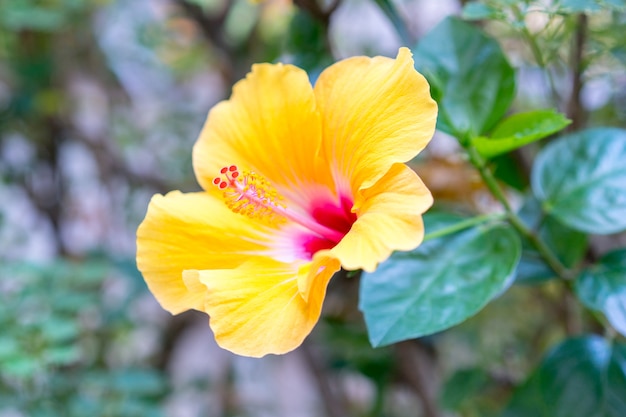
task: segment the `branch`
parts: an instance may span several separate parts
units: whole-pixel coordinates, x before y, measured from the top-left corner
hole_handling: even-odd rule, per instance
[[[304,359],[312,374],[317,385],[325,407],[328,417],[345,417],[349,415],[347,406],[344,398],[340,395],[339,391],[333,388],[329,377],[324,367],[314,353],[313,350],[306,340],[302,345],[299,350],[303,355]]]
[[[526,238],[555,273],[561,278],[567,280],[572,279],[571,272],[563,264],[556,255],[535,232],[527,227],[515,212],[491,171],[487,167],[484,159],[473,146],[470,144],[465,147],[470,161],[474,167],[478,170],[481,177],[492,194],[503,207],[510,223],[520,234]]]
[[[174,4],[181,8],[189,18],[195,21],[206,38],[210,40],[215,47],[225,54],[231,54],[232,48],[225,40],[223,36],[223,29],[224,23],[233,3],[232,1],[225,1],[224,6],[216,16],[210,16],[206,14],[200,5],[191,3],[187,0],[172,0]]]
[[[567,115],[573,121],[568,127],[568,131],[576,131],[581,129],[585,122],[585,113],[580,101],[581,91],[583,86],[582,75],[584,71],[583,58],[583,53],[587,29],[587,17],[584,13],[578,14],[578,23],[574,41],[574,48],[572,56],[572,87],[567,109]]]
[[[322,9],[322,8],[316,0],[293,0],[294,4],[300,8],[306,11],[314,18],[322,23],[325,28],[328,28],[330,22],[330,18],[333,12],[336,10],[340,3],[340,0],[335,0],[326,10]]]
[[[428,369],[428,365],[432,362],[432,359],[418,341],[412,340],[401,342],[395,345],[399,365],[401,365],[398,370],[402,378],[413,390],[420,399],[422,404],[425,417],[441,417],[441,413],[436,402],[436,397],[433,388],[432,373],[432,369]]]
[[[233,57],[236,51],[233,45],[229,44],[224,36],[224,24],[234,2],[230,0],[225,0],[223,7],[216,15],[210,16],[205,13],[202,7],[187,0],[170,0],[176,5],[192,20],[197,24],[202,34],[214,48],[219,58],[219,62],[224,66],[220,69],[223,77],[227,84],[233,84],[233,66]]]

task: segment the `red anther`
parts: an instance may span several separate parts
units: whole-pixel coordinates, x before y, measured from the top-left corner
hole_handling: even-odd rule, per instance
[[[220,171],[221,174],[226,174],[224,173],[228,172],[228,168],[227,167],[223,167]]]
[[[222,189],[226,188],[228,184],[224,181],[223,181],[219,184],[219,188]]]
[[[238,177],[239,176],[239,172],[237,171],[236,171],[231,174],[231,175],[233,179]]]
[[[232,165],[229,167],[229,171],[233,172],[236,171],[237,171],[237,169],[236,165]]]
[[[214,177],[213,184],[215,185],[219,185],[221,181],[221,179],[217,177],[215,179]]]

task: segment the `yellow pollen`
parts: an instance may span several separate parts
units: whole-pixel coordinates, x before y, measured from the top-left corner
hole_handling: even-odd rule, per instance
[[[213,184],[224,191],[223,196],[226,204],[233,212],[244,215],[253,219],[264,220],[273,223],[285,221],[285,218],[276,214],[285,209],[285,205],[281,203],[282,198],[275,189],[271,186],[267,180],[253,172],[246,172],[240,173],[236,165],[231,165],[220,170],[221,177],[217,177],[213,180]]]

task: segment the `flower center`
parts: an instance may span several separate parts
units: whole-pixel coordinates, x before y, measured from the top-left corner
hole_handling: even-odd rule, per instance
[[[233,212],[244,215],[250,218],[268,221],[273,224],[280,223],[290,220],[302,226],[313,233],[312,239],[316,241],[324,241],[338,243],[348,231],[351,224],[346,229],[345,225],[336,228],[336,223],[322,220],[324,216],[318,211],[314,210],[311,217],[289,209],[282,203],[283,199],[267,180],[253,172],[240,172],[235,164],[220,170],[221,177],[215,177],[212,184],[224,191],[223,196],[226,204]]]

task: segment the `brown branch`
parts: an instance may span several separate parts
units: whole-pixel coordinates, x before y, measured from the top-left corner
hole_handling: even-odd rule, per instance
[[[214,16],[207,15],[204,11],[201,6],[190,2],[186,0],[172,0],[188,17],[197,23],[204,36],[212,42],[215,47],[224,53],[228,54],[232,52],[232,47],[226,41],[223,35],[224,34],[223,27],[226,19],[233,3],[232,1],[225,1],[222,9]]]
[[[334,0],[328,7],[324,12],[327,14],[329,19],[330,19],[330,16],[334,13],[341,3],[341,0]]]
[[[325,368],[307,341],[306,340],[299,349],[305,360],[317,385],[325,407],[328,417],[344,417],[348,416],[348,408],[345,399],[340,395],[340,391],[333,387],[329,376]]]
[[[187,0],[170,0],[176,5],[192,20],[195,22],[206,40],[213,46],[218,56],[221,67],[220,70],[226,84],[231,85],[234,81],[234,68],[233,57],[236,51],[234,46],[229,43],[224,36],[224,24],[234,2],[231,0],[225,0],[222,8],[217,14],[212,16],[205,13],[202,7]]]
[[[301,9],[307,11],[310,15],[321,23],[326,28],[328,27],[330,20],[330,13],[322,9],[316,0],[293,0],[294,4]],[[334,6],[335,9],[338,6]]]
[[[567,108],[567,115],[573,121],[568,127],[568,131],[578,131],[585,125],[585,113],[580,100],[583,84],[582,77],[584,70],[583,55],[587,30],[587,17],[584,13],[578,14],[578,23],[575,35],[572,57],[572,85],[571,92]]]
[[[176,343],[180,340],[180,336],[190,327],[199,316],[194,310],[180,315],[173,316],[168,320],[165,328],[162,333],[161,348],[154,359],[154,363],[157,368],[164,371],[170,364],[170,360],[176,346]]]
[[[424,414],[427,417],[441,417],[441,413],[437,405],[433,380],[434,370],[429,368],[433,360],[432,355],[417,341],[412,340],[398,343],[395,346],[398,361],[400,365],[398,369],[399,375],[403,380],[415,393],[421,401]]]

